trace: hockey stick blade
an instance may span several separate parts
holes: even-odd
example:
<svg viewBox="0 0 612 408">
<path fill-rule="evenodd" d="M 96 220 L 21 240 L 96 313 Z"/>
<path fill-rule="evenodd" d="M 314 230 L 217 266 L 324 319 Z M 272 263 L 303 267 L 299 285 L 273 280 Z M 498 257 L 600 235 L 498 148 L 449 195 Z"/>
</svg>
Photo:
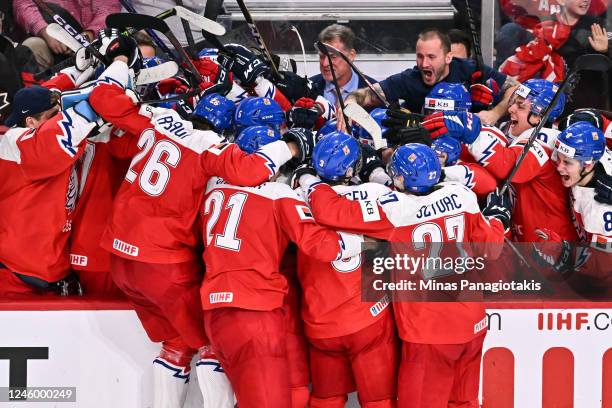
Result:
<svg viewBox="0 0 612 408">
<path fill-rule="evenodd" d="M 144 85 L 158 82 L 164 79 L 169 78 L 177 74 L 178 70 L 178 65 L 173 61 L 169 61 L 153 67 L 140 70 L 136 81 L 136 85 Z"/>
<path fill-rule="evenodd" d="M 376 150 L 387 147 L 386 140 L 382 136 L 382 130 L 376 121 L 360 106 L 354 103 L 348 103 L 345 107 L 344 111 L 345 115 L 364 129 L 371 135 Z"/>
<path fill-rule="evenodd" d="M 609 70 L 612 66 L 612 60 L 606 56 L 602 54 L 584 54 L 577 58 L 574 65 L 574 69 L 578 71 L 584 70 L 588 70 L 604 72 Z"/>
<path fill-rule="evenodd" d="M 175 6 L 174 8 L 177 16 L 187 21 L 192 25 L 211 34 L 218 36 L 223 36 L 226 32 L 225 28 L 220 24 L 215 21 L 209 19 L 191 11 L 181 6 Z"/>
<path fill-rule="evenodd" d="M 382 93 L 375 89 L 372 83 L 368 79 L 362 71 L 358 69 L 352 61 L 342 52 L 336 48 L 328 44 L 318 42 L 321 46 L 325 47 L 329 51 L 334 53 L 341 57 L 355 72 L 365 82 L 368 87 L 388 109 L 390 105 L 389 103 Z M 316 42 L 315 46 L 320 49 L 319 46 Z"/>
<path fill-rule="evenodd" d="M 106 23 L 108 27 L 122 29 L 129 27 L 140 28 L 148 28 L 164 33 L 169 31 L 169 27 L 163 20 L 156 17 L 142 14 L 130 13 L 114 13 L 106 16 Z"/>
<path fill-rule="evenodd" d="M 69 34 L 66 30 L 56 23 L 50 23 L 46 29 L 47 34 L 56 40 L 65 45 L 74 52 L 83 47 L 83 45 Z"/>
</svg>

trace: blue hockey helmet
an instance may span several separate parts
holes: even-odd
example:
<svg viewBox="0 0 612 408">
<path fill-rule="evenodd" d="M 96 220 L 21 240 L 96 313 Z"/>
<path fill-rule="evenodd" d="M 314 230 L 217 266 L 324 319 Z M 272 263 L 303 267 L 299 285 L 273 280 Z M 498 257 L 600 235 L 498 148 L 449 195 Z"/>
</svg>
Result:
<svg viewBox="0 0 612 408">
<path fill-rule="evenodd" d="M 200 52 L 199 50 L 198 56 L 199 58 L 206 57 L 216 57 L 218 54 L 218 49 L 214 48 L 203 48 Z"/>
<path fill-rule="evenodd" d="M 192 115 L 204 120 L 212 125 L 216 131 L 220 132 L 229 128 L 232 126 L 235 106 L 233 102 L 221 95 L 216 93 L 212 93 L 199 100 Z"/>
<path fill-rule="evenodd" d="M 360 149 L 359 144 L 355 138 L 341 131 L 335 131 L 323 137 L 315 146 L 312 158 L 312 164 L 318 175 L 323 179 L 329 181 L 336 181 L 345 178 L 349 169 L 354 170 L 360 156 Z"/>
<path fill-rule="evenodd" d="M 281 139 L 281 136 L 279 132 L 267 126 L 260 125 L 256 126 L 250 126 L 241 131 L 241 132 L 236 139 L 235 142 L 242 150 L 248 153 L 252 153 L 256 151 L 261 147 L 265 145 Z"/>
<path fill-rule="evenodd" d="M 250 126 L 261 125 L 266 125 L 280 132 L 280 126 L 285 122 L 285 113 L 277 102 L 272 99 L 263 97 L 252 97 L 243 100 L 238 105 L 235 112 L 235 121 L 236 125 L 239 129 Z"/>
<path fill-rule="evenodd" d="M 558 89 L 558 85 L 543 79 L 529 79 L 519 86 L 513 94 L 524 98 L 531 102 L 531 106 L 530 111 L 535 114 L 541 116 L 553 98 Z M 548 120 L 552 122 L 561 115 L 564 109 L 566 100 L 566 96 L 563 92 L 552 109 Z"/>
<path fill-rule="evenodd" d="M 394 179 L 399 176 L 403 176 L 403 186 L 407 191 L 415 193 L 424 193 L 431 189 L 434 185 L 438 183 L 441 175 L 441 167 L 440 162 L 435 152 L 429 147 L 422 144 L 411 143 L 400 147 L 394 152 L 388 167 L 388 173 Z"/>
<path fill-rule="evenodd" d="M 159 57 L 155 56 L 151 57 L 147 57 L 143 58 L 143 68 L 151 68 L 160 65 L 165 62 L 164 60 Z"/>
<path fill-rule="evenodd" d="M 555 153 L 560 153 L 566 156 L 577 160 L 584 164 L 590 164 L 597 161 L 602 157 L 605 150 L 605 140 L 603 132 L 598 128 L 587 122 L 576 122 L 568 127 L 558 135 L 555 145 Z"/>
<path fill-rule="evenodd" d="M 458 139 L 451 137 L 447 135 L 442 135 L 433 140 L 431 148 L 438 154 L 442 153 L 446 153 L 447 157 L 445 164 L 445 166 L 450 166 L 455 164 L 459 158 L 461 151 L 462 147 L 461 143 Z"/>
<path fill-rule="evenodd" d="M 373 146 L 373 139 L 371 135 L 364 129 L 356 123 L 354 123 L 352 129 L 353 136 L 359 139 L 360 142 L 369 144 L 369 145 Z M 386 114 L 387 110 L 386 108 L 377 108 L 370 111 L 370 116 L 376 121 L 378 125 L 381 129 L 383 136 L 385 132 L 389 129 L 381 124 L 382 120 L 387 118 Z"/>
<path fill-rule="evenodd" d="M 425 99 L 424 109 L 424 113 L 429 114 L 438 111 L 470 111 L 472 106 L 471 95 L 463 84 L 459 83 L 438 82 L 431 90 Z"/>
<path fill-rule="evenodd" d="M 317 141 L 319 140 L 328 134 L 333 132 L 337 130 L 337 123 L 336 119 L 329 119 L 317 132 L 316 137 Z"/>
</svg>

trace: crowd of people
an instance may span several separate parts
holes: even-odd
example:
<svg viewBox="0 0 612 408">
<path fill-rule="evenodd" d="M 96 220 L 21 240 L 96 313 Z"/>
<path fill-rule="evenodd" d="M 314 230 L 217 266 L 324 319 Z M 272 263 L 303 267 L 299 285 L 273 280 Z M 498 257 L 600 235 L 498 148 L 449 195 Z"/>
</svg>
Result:
<svg viewBox="0 0 612 408">
<path fill-rule="evenodd" d="M 14 1 L 15 21 L 33 36 L 18 46 L 8 39 L 1 57 L 7 62 L 0 82 L 13 84 L 0 116 L 0 298 L 62 295 L 129 300 L 151 341 L 162 345 L 153 363 L 154 407 L 182 407 L 193 360 L 205 407 L 342 407 L 355 390 L 362 407 L 478 407 L 481 353 L 487 325 L 483 302 L 392 302 L 388 295 L 369 301 L 362 300 L 362 272 L 366 255 L 361 251 L 382 242 L 404 242 L 425 255 L 431 242 L 484 242 L 471 255 L 502 256 L 504 241 L 531 244 L 530 260 L 542 271 L 609 299 L 612 277 L 612 116 L 600 106 L 567 109 L 568 98 L 547 75 L 513 76 L 473 61 L 470 37 L 460 30 L 423 29 L 416 42 L 416 66 L 379 81 L 356 72 L 338 53 L 320 53 L 320 74 L 308 79 L 291 70 L 277 70 L 266 54 L 237 43 L 199 50 L 188 58 L 195 72 L 182 60 L 177 74 L 141 85 L 137 79 L 169 58 L 147 34 L 105 27 L 105 15 L 120 11 L 118 2 L 106 0 L 78 9 L 70 1 L 57 1 L 77 22 L 92 46 L 76 50 L 74 62 L 40 80 L 32 74 L 54 66 L 62 54 L 71 54 L 70 47 L 47 33 L 45 19 L 32 1 Z M 333 24 L 319 33 L 319 40 L 355 60 L 355 35 L 346 25 Z M 367 125 L 353 122 L 340 103 L 361 105 L 381 130 L 383 147 Z M 595 53 L 610 54 L 601 37 L 605 30 L 593 24 L 590 43 Z M 566 0 L 563 24 L 586 7 Z M 535 128 L 541 126 L 534 143 L 528 142 Z M 499 189 L 512 174 L 509 191 Z M 554 68 L 560 79 L 568 72 Z"/>
</svg>

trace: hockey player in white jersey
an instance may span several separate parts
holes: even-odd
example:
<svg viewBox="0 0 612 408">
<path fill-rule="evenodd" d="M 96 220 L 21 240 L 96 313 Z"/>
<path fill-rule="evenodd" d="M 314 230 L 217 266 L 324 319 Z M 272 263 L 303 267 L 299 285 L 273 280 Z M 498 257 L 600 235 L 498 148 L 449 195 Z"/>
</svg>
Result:
<svg viewBox="0 0 612 408">
<path fill-rule="evenodd" d="M 610 173 L 612 169 L 612 156 L 605 146 L 604 132 L 587 122 L 576 122 L 561 132 L 556 142 L 554 156 L 557 164 L 556 168 L 565 187 L 570 188 L 570 202 L 572 207 L 574 224 L 577 230 L 579 246 L 574 249 L 572 243 L 562 240 L 555 231 L 543 228 L 538 230 L 539 242 L 534 244 L 536 257 L 561 274 L 573 274 L 570 278 L 573 286 L 586 290 L 602 291 L 609 294 L 612 280 L 610 269 L 610 261 L 612 261 L 612 205 L 602 203 L 595 200 L 594 181 L 597 173 Z"/>
</svg>

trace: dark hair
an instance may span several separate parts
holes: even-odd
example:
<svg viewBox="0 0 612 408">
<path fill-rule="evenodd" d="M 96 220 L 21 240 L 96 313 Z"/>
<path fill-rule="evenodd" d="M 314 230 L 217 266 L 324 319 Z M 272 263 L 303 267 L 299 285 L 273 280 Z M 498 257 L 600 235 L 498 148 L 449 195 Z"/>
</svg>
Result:
<svg viewBox="0 0 612 408">
<path fill-rule="evenodd" d="M 465 49 L 466 49 L 468 58 L 470 57 L 472 52 L 471 49 L 471 41 L 469 35 L 465 32 L 461 30 L 457 29 L 450 29 L 447 34 L 449 38 L 451 44 L 460 44 L 464 45 Z"/>
<path fill-rule="evenodd" d="M 333 24 L 328 26 L 321 31 L 318 36 L 319 41 L 324 42 L 330 42 L 335 39 L 339 39 L 347 50 L 351 50 L 354 49 L 355 38 L 355 34 L 349 27 L 338 24 Z"/>
<path fill-rule="evenodd" d="M 141 30 L 132 35 L 137 44 L 138 45 L 154 47 L 154 43 L 152 39 L 145 31 Z"/>
<path fill-rule="evenodd" d="M 436 28 L 429 28 L 420 32 L 418 36 L 418 40 L 426 41 L 436 37 L 440 39 L 443 49 L 445 54 L 450 52 L 451 47 L 451 43 L 448 35 Z"/>
</svg>

